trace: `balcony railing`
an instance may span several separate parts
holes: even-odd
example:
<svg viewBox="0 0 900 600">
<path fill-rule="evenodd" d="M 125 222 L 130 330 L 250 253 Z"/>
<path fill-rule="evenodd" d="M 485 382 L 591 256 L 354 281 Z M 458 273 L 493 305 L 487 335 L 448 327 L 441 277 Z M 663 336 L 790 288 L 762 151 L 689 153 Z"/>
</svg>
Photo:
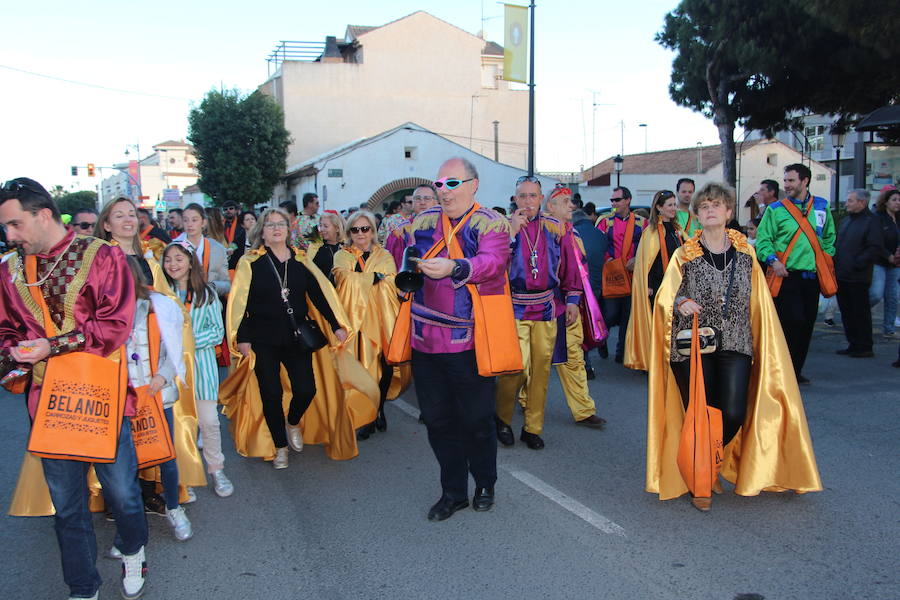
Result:
<svg viewBox="0 0 900 600">
<path fill-rule="evenodd" d="M 269 76 L 280 67 L 281 63 L 288 61 L 315 62 L 320 59 L 325 49 L 325 42 L 286 41 L 282 40 L 270 54 L 267 59 Z"/>
</svg>

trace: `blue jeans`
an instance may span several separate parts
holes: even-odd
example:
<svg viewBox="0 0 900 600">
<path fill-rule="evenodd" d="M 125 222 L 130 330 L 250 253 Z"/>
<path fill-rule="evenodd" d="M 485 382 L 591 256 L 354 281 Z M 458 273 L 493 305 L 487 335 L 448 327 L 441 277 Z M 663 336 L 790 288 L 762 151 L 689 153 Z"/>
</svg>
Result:
<svg viewBox="0 0 900 600">
<path fill-rule="evenodd" d="M 163 487 L 163 494 L 167 509 L 176 509 L 179 505 L 179 476 L 177 464 L 177 459 L 173 459 L 159 465 L 161 483 Z M 170 407 L 163 410 L 168 424 L 170 435 L 174 441 L 174 424 L 173 409 Z"/>
<path fill-rule="evenodd" d="M 96 567 L 97 545 L 88 503 L 89 497 L 87 478 L 90 462 L 44 458 L 42 462 L 45 477 L 56 512 L 54 524 L 60 550 L 64 579 L 73 597 L 89 597 L 96 593 L 102 582 Z M 124 417 L 119 439 L 116 463 L 94 463 L 96 474 L 102 486 L 104 499 L 114 515 L 117 526 L 117 546 L 124 555 L 134 554 L 147 543 L 148 533 L 140 487 L 137 478 L 137 461 L 131 435 L 130 418 Z"/>
<path fill-rule="evenodd" d="M 869 303 L 873 307 L 883 300 L 884 301 L 883 332 L 887 334 L 895 332 L 895 319 L 897 315 L 898 299 L 898 291 L 900 291 L 900 284 L 897 283 L 900 276 L 900 267 L 887 267 L 879 265 L 874 265 L 871 285 L 869 289 Z"/>
</svg>

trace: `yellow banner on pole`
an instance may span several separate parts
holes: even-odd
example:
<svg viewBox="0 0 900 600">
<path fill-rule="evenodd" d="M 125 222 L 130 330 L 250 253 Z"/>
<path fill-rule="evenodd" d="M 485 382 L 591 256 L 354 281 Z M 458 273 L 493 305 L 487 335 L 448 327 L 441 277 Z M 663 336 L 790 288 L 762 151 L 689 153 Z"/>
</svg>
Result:
<svg viewBox="0 0 900 600">
<path fill-rule="evenodd" d="M 503 80 L 527 83 L 528 37 L 528 7 L 517 5 L 505 4 L 504 70 L 503 75 Z"/>
</svg>

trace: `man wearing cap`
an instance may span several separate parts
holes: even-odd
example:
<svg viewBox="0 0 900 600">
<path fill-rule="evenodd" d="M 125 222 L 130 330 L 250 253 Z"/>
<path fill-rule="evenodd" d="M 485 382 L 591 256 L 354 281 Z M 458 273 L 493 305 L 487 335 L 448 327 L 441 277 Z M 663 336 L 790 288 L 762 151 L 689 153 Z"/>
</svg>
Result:
<svg viewBox="0 0 900 600">
<path fill-rule="evenodd" d="M 135 313 L 135 287 L 124 253 L 97 238 L 80 235 L 62 225 L 59 210 L 44 187 L 34 180 L 19 177 L 4 184 L 0 190 L 0 222 L 19 251 L 6 257 L 0 266 L 0 376 L 14 375 L 14 382 L 28 383 L 27 406 L 32 420 L 36 416 L 48 359 L 78 351 L 121 360 L 120 351 L 130 335 Z M 96 568 L 97 545 L 88 504 L 87 474 L 91 463 L 61 458 L 41 458 L 41 464 L 55 512 L 54 521 L 64 577 L 72 598 L 96 598 L 102 580 Z M 129 388 L 118 440 L 115 462 L 93 464 L 103 489 L 104 499 L 116 520 L 116 547 L 123 553 L 122 595 L 129 600 L 141 596 L 147 574 L 144 547 L 149 536 L 137 474 L 137 464 L 129 417 L 134 416 L 136 397 Z"/>
<path fill-rule="evenodd" d="M 568 231 L 556 218 L 541 214 L 542 191 L 540 181 L 532 175 L 518 178 L 516 189 L 516 209 L 510 219 L 511 255 L 509 274 L 513 306 L 524 368 L 523 372 L 498 377 L 496 400 L 498 441 L 508 447 L 515 443 L 511 426 L 515 404 L 521 389 L 525 385 L 525 416 L 520 438 L 531 449 L 538 450 L 545 446 L 541 437 L 551 363 L 559 364 L 566 362 L 566 348 L 557 346 L 557 327 L 567 327 L 577 320 L 582 292 L 572 231 Z"/>
</svg>

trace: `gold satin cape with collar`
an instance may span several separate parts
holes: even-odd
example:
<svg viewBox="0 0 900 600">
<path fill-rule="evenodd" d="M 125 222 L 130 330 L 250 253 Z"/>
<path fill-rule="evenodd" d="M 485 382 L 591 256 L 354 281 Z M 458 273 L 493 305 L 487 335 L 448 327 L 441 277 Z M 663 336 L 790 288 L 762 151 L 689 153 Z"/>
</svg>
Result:
<svg viewBox="0 0 900 600">
<path fill-rule="evenodd" d="M 659 236 L 656 228 L 647 227 L 642 234 L 636 255 L 632 281 L 631 311 L 627 329 L 623 365 L 628 368 L 636 370 L 647 371 L 650 360 L 651 309 L 648 295 L 649 289 L 647 278 L 654 261 L 660 252 Z"/>
<path fill-rule="evenodd" d="M 356 349 L 358 359 L 377 382 L 380 378 L 382 365 L 379 356 L 388 348 L 399 311 L 400 303 L 395 285 L 396 265 L 392 255 L 379 245 L 373 244 L 369 257 L 362 272 L 356 272 L 357 256 L 351 247 L 346 247 L 335 253 L 333 270 L 338 296 L 351 322 L 347 345 Z M 411 368 L 409 364 L 393 365 L 392 381 L 387 394 L 387 400 L 395 399 L 407 388 L 411 380 Z M 373 276 L 376 272 L 385 275 L 378 284 L 373 284 Z"/>
<path fill-rule="evenodd" d="M 359 454 L 354 430 L 375 420 L 379 399 L 378 384 L 354 357 L 350 345 L 351 338 L 343 345 L 337 341 L 328 322 L 307 297 L 308 313 L 328 339 L 329 345 L 313 353 L 312 362 L 317 392 L 300 423 L 305 444 L 323 444 L 330 459 L 345 460 L 353 458 Z M 247 252 L 238 262 L 226 310 L 226 335 L 233 358 L 232 373 L 220 384 L 219 396 L 238 453 L 246 457 L 261 457 L 267 460 L 274 458 L 275 448 L 263 414 L 258 382 L 254 373 L 255 355 L 252 351 L 246 359 L 237 350 L 237 332 L 245 313 L 252 276 L 251 264 L 266 254 L 264 247 Z M 306 253 L 294 249 L 294 259 L 303 264 L 316 279 L 339 325 L 350 332 L 350 322 L 338 299 L 334 288 Z M 282 366 L 283 410 L 287 414 L 292 396 L 290 382 Z"/>
<path fill-rule="evenodd" d="M 735 493 L 744 496 L 756 496 L 762 491 L 780 491 L 793 490 L 798 493 L 820 491 L 822 487 L 801 398 L 784 337 L 764 275 L 746 238 L 737 231 L 726 230 L 735 249 L 754 258 L 752 263 L 750 315 L 754 353 L 750 376 L 746 418 L 740 431 L 726 447 L 721 473 L 724 478 L 735 484 Z M 703 260 L 698 234 L 674 252 L 657 295 L 653 312 L 649 370 L 646 491 L 658 494 L 661 500 L 671 499 L 688 492 L 676 463 L 676 459 L 684 416 L 682 399 L 669 363 L 674 300 L 682 281 L 682 266 L 692 260 Z"/>
<path fill-rule="evenodd" d="M 186 486 L 205 486 L 207 482 L 199 452 L 196 445 L 197 431 L 197 418 L 195 401 L 192 389 L 193 339 L 189 316 L 185 314 L 185 327 L 183 335 L 183 356 L 186 368 L 186 382 L 178 381 L 179 400 L 173 405 L 174 429 L 174 443 L 179 473 L 180 501 L 184 503 L 187 499 Z M 30 517 L 55 515 L 55 511 L 44 476 L 40 458 L 25 451 L 18 480 L 8 512 L 10 516 Z M 92 512 L 101 512 L 105 509 L 100 482 L 91 466 L 87 480 L 90 494 L 89 507 Z M 177 300 L 163 273 L 159 263 L 153 257 L 145 256 L 151 268 L 154 290 Z M 141 470 L 140 476 L 145 479 L 159 481 L 159 467 Z"/>
</svg>

